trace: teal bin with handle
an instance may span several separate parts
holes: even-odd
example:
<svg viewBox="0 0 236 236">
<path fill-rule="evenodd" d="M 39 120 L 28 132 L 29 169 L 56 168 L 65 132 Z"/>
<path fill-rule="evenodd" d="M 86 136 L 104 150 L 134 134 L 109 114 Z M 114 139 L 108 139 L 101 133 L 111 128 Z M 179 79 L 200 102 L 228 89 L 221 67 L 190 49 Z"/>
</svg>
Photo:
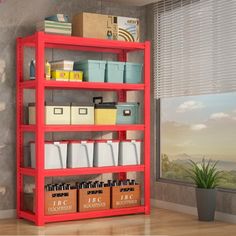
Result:
<svg viewBox="0 0 236 236">
<path fill-rule="evenodd" d="M 136 63 L 126 62 L 125 65 L 124 82 L 126 83 L 135 84 L 142 83 L 142 69 L 143 65 L 139 63 Z"/>
<path fill-rule="evenodd" d="M 125 62 L 109 61 L 107 61 L 106 67 L 105 78 L 105 82 L 114 83 L 123 83 L 124 79 L 124 72 Z"/>
<path fill-rule="evenodd" d="M 83 80 L 87 82 L 104 82 L 105 80 L 105 75 L 106 61 L 98 60 L 86 60 L 84 61 L 74 62 L 74 68 L 72 68 L 76 71 L 83 71 L 84 75 L 84 79 Z"/>
<path fill-rule="evenodd" d="M 117 103 L 116 108 L 117 106 L 117 113 L 116 124 L 137 124 L 139 121 L 139 103 L 133 103 L 129 102 L 131 103 Z"/>
</svg>

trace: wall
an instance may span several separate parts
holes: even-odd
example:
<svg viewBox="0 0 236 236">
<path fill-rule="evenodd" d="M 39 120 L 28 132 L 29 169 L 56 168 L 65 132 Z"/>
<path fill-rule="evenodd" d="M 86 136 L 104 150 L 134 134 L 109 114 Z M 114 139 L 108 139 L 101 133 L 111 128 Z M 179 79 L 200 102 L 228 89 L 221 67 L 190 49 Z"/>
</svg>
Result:
<svg viewBox="0 0 236 236">
<path fill-rule="evenodd" d="M 155 200 L 153 202 L 155 206 L 173 209 L 176 203 L 179 206 L 174 209 L 179 210 L 190 213 L 195 213 L 197 212 L 192 210 L 192 208 L 196 208 L 195 188 L 191 186 L 178 184 L 179 183 L 171 183 L 167 181 L 160 180 L 156 181 L 157 171 L 157 141 L 157 137 L 155 133 L 157 127 L 156 124 L 157 117 L 156 117 L 154 109 L 150 109 L 152 110 L 151 118 L 152 116 L 152 121 L 151 138 L 152 142 L 151 147 L 153 147 L 151 151 L 152 160 L 151 165 L 151 173 L 152 178 L 151 183 L 151 198 Z M 222 213 L 231 214 L 229 215 L 236 215 L 236 193 L 234 192 L 218 191 L 217 196 L 217 206 L 216 211 Z M 151 40 L 153 40 L 154 35 L 154 26 L 153 5 L 151 4 L 146 7 L 146 26 L 147 24 L 146 33 L 146 37 Z M 230 218 L 224 214 L 218 214 L 218 219 L 231 221 L 235 223 L 236 221 L 234 216 Z M 153 99 L 151 107 L 155 107 L 155 100 Z M 153 89 L 151 92 L 151 97 L 153 98 Z M 191 209 L 190 211 L 186 210 L 189 207 L 193 207 L 189 209 Z M 153 80 L 151 80 L 153 87 Z M 186 206 L 186 208 L 183 207 Z"/>
<path fill-rule="evenodd" d="M 56 13 L 66 13 L 70 18 L 75 14 L 83 11 L 116 15 L 136 17 L 140 18 L 141 22 L 141 39 L 143 40 L 145 36 L 145 7 L 131 7 L 127 6 L 123 7 L 114 1 L 96 0 L 39 0 L 0 0 L 0 14 L 1 18 L 0 25 L 0 128 L 1 132 L 0 139 L 0 210 L 16 209 L 15 196 L 15 181 L 16 177 L 15 158 L 15 127 L 15 84 L 16 78 L 15 74 L 16 68 L 15 57 L 16 59 L 15 48 L 16 37 L 29 35 L 35 33 L 35 26 L 36 22 L 43 20 L 45 16 L 52 15 Z M 65 58 L 77 60 L 89 57 L 95 59 L 115 58 L 111 55 L 93 54 L 71 52 L 67 54 L 61 51 L 46 50 L 47 59 L 60 59 Z M 58 91 L 47 92 L 46 99 L 50 101 L 57 101 L 66 100 L 71 101 L 71 99 L 84 101 L 95 95 L 91 92 L 83 92 L 79 95 L 75 93 L 67 93 Z M 132 60 L 142 60 L 142 55 L 134 55 L 129 58 Z M 33 50 L 29 50 L 25 61 L 28 62 L 33 54 Z M 29 92 L 26 95 L 25 103 L 33 98 L 33 94 Z M 140 95 L 132 94 L 129 96 L 135 100 L 139 100 Z M 60 138 L 61 134 L 54 135 L 50 134 L 46 138 Z M 91 137 L 91 133 L 83 134 L 82 138 Z M 115 99 L 115 95 L 111 94 L 107 97 Z M 26 63 L 26 75 L 27 77 L 28 67 Z M 106 134 L 97 134 L 105 137 Z M 101 95 L 98 92 L 96 95 Z M 32 137 L 26 137 L 29 139 Z"/>
</svg>

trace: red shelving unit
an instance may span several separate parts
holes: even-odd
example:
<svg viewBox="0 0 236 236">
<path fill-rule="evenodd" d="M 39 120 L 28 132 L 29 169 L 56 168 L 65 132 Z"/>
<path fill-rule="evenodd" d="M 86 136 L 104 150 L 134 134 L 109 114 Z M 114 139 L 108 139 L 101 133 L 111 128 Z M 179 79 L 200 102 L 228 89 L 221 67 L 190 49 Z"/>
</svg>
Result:
<svg viewBox="0 0 236 236">
<path fill-rule="evenodd" d="M 75 37 L 47 34 L 43 32 L 38 32 L 34 35 L 22 38 L 17 38 L 17 93 L 16 97 L 17 111 L 17 187 L 17 216 L 31 221 L 39 226 L 49 222 L 74 220 L 121 215 L 143 213 L 150 214 L 150 44 L 148 41 L 143 43 L 137 43 Z M 61 176 L 84 175 L 108 173 L 118 173 L 120 179 L 125 178 L 127 172 L 131 171 L 140 172 L 144 172 L 144 205 L 138 207 L 134 207 L 121 209 L 113 209 L 83 213 L 78 213 L 49 216 L 44 215 L 44 193 L 45 177 L 54 176 Z M 44 170 L 44 136 L 46 132 L 80 132 L 103 131 L 109 131 L 118 132 L 119 139 L 122 140 L 126 138 L 126 130 L 139 130 L 144 132 L 144 165 L 122 166 L 85 168 L 70 169 Z M 144 91 L 144 124 L 128 125 L 44 125 L 44 111 L 45 89 L 77 89 L 109 91 L 116 91 L 118 95 L 118 100 L 122 102 L 126 102 L 126 91 Z M 45 48 L 58 48 L 67 50 L 71 50 L 99 52 L 107 52 L 116 54 L 119 61 L 127 61 L 127 53 L 140 50 L 144 52 L 144 84 L 123 84 L 103 83 L 46 81 L 44 78 L 44 72 Z M 36 125 L 25 125 L 23 122 L 24 118 L 23 95 L 24 89 L 35 89 L 36 99 Z M 36 145 L 36 169 L 24 168 L 23 164 L 24 142 L 23 138 L 24 132 L 34 132 Z M 24 176 L 33 176 L 35 179 L 35 213 L 24 211 L 22 207 L 23 179 Z M 25 47 L 34 47 L 36 54 L 36 81 L 24 81 L 23 75 L 24 53 Z"/>
</svg>

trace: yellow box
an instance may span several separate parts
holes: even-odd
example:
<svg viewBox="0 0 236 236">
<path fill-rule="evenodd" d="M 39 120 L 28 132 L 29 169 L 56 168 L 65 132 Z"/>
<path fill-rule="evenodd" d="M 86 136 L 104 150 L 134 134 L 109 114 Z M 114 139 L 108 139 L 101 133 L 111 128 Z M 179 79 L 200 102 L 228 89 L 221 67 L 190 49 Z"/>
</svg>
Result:
<svg viewBox="0 0 236 236">
<path fill-rule="evenodd" d="M 95 124 L 100 125 L 111 125 L 116 124 L 116 119 L 117 111 L 116 107 L 112 107 L 107 105 L 101 104 L 95 104 Z"/>
<path fill-rule="evenodd" d="M 71 81 L 75 81 L 82 82 L 83 78 L 83 72 L 81 71 L 70 71 L 69 74 L 69 80 Z"/>
<path fill-rule="evenodd" d="M 62 81 L 68 81 L 69 79 L 69 71 L 61 70 L 55 70 L 51 72 L 52 79 Z"/>
</svg>

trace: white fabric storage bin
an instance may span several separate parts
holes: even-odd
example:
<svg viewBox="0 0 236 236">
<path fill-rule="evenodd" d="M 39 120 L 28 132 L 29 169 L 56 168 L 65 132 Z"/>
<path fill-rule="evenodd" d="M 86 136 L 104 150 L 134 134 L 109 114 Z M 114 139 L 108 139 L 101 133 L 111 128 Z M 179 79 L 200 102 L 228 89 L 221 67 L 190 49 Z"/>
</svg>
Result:
<svg viewBox="0 0 236 236">
<path fill-rule="evenodd" d="M 141 140 L 123 140 L 125 141 L 121 141 L 119 147 L 119 165 L 140 165 L 141 161 Z"/>
<path fill-rule="evenodd" d="M 59 103 L 46 103 L 45 106 L 45 124 L 50 125 L 57 125 L 55 124 L 62 125 L 69 125 L 70 123 L 70 103 L 63 103 L 65 104 Z M 28 105 L 29 119 L 29 124 L 35 124 L 35 105 L 36 104 L 32 103 Z"/>
<path fill-rule="evenodd" d="M 71 124 L 94 124 L 94 105 L 87 104 L 83 105 L 78 104 L 74 103 L 72 103 L 71 106 Z"/>
<path fill-rule="evenodd" d="M 68 154 L 67 167 L 70 168 L 90 167 L 93 167 L 93 163 L 94 145 L 94 141 L 70 141 L 68 145 Z"/>
<path fill-rule="evenodd" d="M 94 161 L 93 163 L 95 167 L 110 166 L 117 166 L 118 164 L 119 143 L 119 141 L 117 140 L 96 140 L 94 146 Z"/>
<path fill-rule="evenodd" d="M 67 158 L 67 146 L 68 142 L 63 142 L 65 141 L 61 142 L 45 142 L 44 149 L 45 147 L 44 156 L 44 168 L 47 169 L 57 169 L 66 168 Z M 31 167 L 35 169 L 36 163 L 35 148 L 35 144 L 36 143 L 32 142 L 30 144 L 31 163 Z"/>
</svg>

